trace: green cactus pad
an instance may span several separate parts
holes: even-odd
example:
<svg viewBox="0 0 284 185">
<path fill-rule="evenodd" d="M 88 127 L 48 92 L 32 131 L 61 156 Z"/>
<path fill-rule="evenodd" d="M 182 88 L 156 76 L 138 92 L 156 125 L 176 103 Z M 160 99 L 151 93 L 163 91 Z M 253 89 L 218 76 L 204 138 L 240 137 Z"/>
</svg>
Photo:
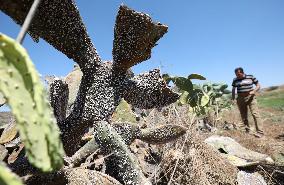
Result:
<svg viewBox="0 0 284 185">
<path fill-rule="evenodd" d="M 205 94 L 201 97 L 201 103 L 200 104 L 202 107 L 207 105 L 209 103 L 210 99 L 210 98 L 207 94 L 203 93 Z"/>
<path fill-rule="evenodd" d="M 182 92 L 182 93 L 178 101 L 178 104 L 184 105 L 188 103 L 189 95 L 190 94 L 186 91 Z"/>
<path fill-rule="evenodd" d="M 188 79 L 191 79 L 189 80 L 194 79 L 201 80 L 205 80 L 207 79 L 203 76 L 202 75 L 193 73 L 194 74 L 190 74 L 188 77 Z"/>
<path fill-rule="evenodd" d="M 12 39 L 0 33 L 0 90 L 5 97 L 15 117 L 22 141 L 25 145 L 26 152 L 30 163 L 43 171 L 50 171 L 61 167 L 63 163 L 62 157 L 64 153 L 62 144 L 59 138 L 59 131 L 47 100 L 46 99 L 46 94 L 37 72 L 34 67 L 25 49 Z"/>
<path fill-rule="evenodd" d="M 19 177 L 17 176 L 13 173 L 7 168 L 5 167 L 4 163 L 1 163 L 0 161 L 0 184 L 3 185 L 23 185 Z"/>
<path fill-rule="evenodd" d="M 119 104 L 116 108 L 116 109 L 112 116 L 112 121 L 114 121 L 119 122 L 117 121 L 123 122 L 127 122 L 136 123 L 137 121 L 136 122 L 136 117 L 132 110 L 131 109 L 131 105 L 130 105 L 123 99 L 122 99 Z"/>
<path fill-rule="evenodd" d="M 177 87 L 181 90 L 182 90 L 186 91 L 191 92 L 193 88 L 193 84 L 192 84 L 191 80 L 188 79 L 184 77 L 176 77 L 172 78 L 173 81 Z"/>
<path fill-rule="evenodd" d="M 228 85 L 226 84 L 222 84 L 220 88 L 221 91 L 224 91 L 227 87 L 228 89 Z"/>
</svg>

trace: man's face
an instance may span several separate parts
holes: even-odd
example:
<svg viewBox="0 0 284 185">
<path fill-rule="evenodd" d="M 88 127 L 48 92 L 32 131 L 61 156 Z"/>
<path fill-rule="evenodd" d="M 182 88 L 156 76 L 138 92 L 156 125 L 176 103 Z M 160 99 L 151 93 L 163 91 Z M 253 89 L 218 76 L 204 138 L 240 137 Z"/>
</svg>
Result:
<svg viewBox="0 0 284 185">
<path fill-rule="evenodd" d="M 244 73 L 242 73 L 239 69 L 235 74 L 237 78 L 241 79 L 242 78 L 244 77 Z"/>
</svg>

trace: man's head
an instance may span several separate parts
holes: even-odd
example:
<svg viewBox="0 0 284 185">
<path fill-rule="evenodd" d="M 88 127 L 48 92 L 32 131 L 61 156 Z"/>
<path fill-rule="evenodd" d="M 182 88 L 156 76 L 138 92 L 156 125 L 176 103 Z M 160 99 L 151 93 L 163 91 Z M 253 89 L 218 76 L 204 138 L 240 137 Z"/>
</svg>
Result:
<svg viewBox="0 0 284 185">
<path fill-rule="evenodd" d="M 243 78 L 244 76 L 244 71 L 242 67 L 239 67 L 235 69 L 235 74 L 237 78 Z"/>
</svg>

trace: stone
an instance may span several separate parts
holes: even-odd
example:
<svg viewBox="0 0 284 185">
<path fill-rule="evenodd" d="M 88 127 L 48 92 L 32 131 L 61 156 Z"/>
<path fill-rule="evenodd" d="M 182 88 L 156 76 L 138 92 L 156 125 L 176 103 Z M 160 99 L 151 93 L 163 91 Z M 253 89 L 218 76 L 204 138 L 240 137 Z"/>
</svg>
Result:
<svg viewBox="0 0 284 185">
<path fill-rule="evenodd" d="M 264 179 L 260 174 L 256 172 L 257 173 L 248 173 L 244 171 L 240 171 L 237 176 L 237 180 L 239 185 L 267 185 L 267 184 Z"/>
<path fill-rule="evenodd" d="M 222 153 L 222 155 L 226 157 L 231 163 L 232 164 L 238 167 L 244 167 L 256 165 L 260 163 L 264 163 L 273 164 L 274 162 L 272 158 L 265 154 L 262 154 L 248 149 L 244 147 L 237 142 L 233 139 L 229 137 L 225 137 L 217 135 L 213 135 L 205 140 L 205 142 L 214 148 L 218 151 Z"/>
</svg>

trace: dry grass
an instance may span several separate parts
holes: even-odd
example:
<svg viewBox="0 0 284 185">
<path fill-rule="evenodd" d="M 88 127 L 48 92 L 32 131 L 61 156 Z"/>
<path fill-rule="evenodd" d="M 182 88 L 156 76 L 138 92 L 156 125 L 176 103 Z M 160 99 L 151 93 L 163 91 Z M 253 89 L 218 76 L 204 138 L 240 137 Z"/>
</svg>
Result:
<svg viewBox="0 0 284 185">
<path fill-rule="evenodd" d="M 206 145 L 196 134 L 194 137 L 194 133 L 188 133 L 192 136 L 187 139 L 177 141 L 175 144 L 178 149 L 173 150 L 166 147 L 164 149 L 169 151 L 164 155 L 161 165 L 161 167 L 165 173 L 164 172 L 164 176 L 167 180 L 171 179 L 172 184 L 190 184 L 203 185 L 232 184 L 236 184 L 236 177 L 238 170 L 224 159 L 215 151 L 213 151 L 211 147 Z M 181 150 L 183 142 L 185 147 Z"/>
<path fill-rule="evenodd" d="M 195 123 L 196 120 L 194 115 L 189 115 L 186 107 L 176 107 L 173 105 L 165 109 L 160 112 L 154 109 L 147 118 L 146 123 L 150 125 L 164 124 L 168 123 L 182 125 L 188 128 L 187 134 L 173 143 L 170 143 L 160 147 L 160 149 L 163 153 L 162 160 L 158 166 L 159 167 L 156 173 L 152 175 L 154 184 L 190 184 L 203 185 L 232 184 L 236 184 L 237 168 L 231 165 L 209 146 L 206 145 L 201 138 L 196 128 Z"/>
</svg>

